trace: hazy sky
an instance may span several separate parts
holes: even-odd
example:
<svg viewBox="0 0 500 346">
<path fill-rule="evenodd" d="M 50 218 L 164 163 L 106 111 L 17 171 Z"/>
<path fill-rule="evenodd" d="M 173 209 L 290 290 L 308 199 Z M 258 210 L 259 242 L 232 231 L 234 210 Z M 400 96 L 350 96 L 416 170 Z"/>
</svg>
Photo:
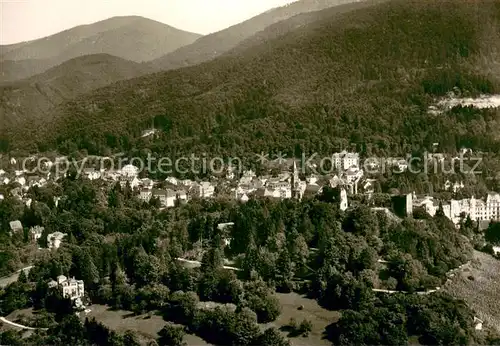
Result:
<svg viewBox="0 0 500 346">
<path fill-rule="evenodd" d="M 47 36 L 81 24 L 87 24 L 114 16 L 137 15 L 156 20 L 183 30 L 206 34 L 220 30 L 254 16 L 271 8 L 283 5 L 295 0 L 134 0 L 0 0 L 0 44 L 6 44 L 24 41 Z"/>
</svg>

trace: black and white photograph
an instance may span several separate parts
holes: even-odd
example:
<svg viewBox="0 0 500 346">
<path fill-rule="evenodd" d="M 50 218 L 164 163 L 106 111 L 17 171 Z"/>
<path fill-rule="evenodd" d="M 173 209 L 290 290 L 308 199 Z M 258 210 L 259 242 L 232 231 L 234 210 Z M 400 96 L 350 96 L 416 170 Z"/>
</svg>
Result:
<svg viewBox="0 0 500 346">
<path fill-rule="evenodd" d="M 0 0 L 0 346 L 411 346 L 500 345 L 500 0 Z"/>
</svg>

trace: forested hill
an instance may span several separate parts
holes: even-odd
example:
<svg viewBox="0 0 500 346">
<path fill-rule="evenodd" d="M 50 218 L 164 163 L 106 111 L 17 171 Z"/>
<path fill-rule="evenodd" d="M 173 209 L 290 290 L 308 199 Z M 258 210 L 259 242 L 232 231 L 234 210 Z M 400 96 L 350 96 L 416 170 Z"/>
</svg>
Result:
<svg viewBox="0 0 500 346">
<path fill-rule="evenodd" d="M 137 62 L 149 61 L 158 58 L 198 39 L 201 35 L 181 30 L 159 22 L 138 16 L 125 16 L 121 17 L 114 17 L 91 24 L 77 26 L 50 36 L 17 44 L 0 46 L 0 60 L 3 68 L 0 72 L 0 81 L 4 82 L 19 80 L 41 73 L 68 60 L 83 56 L 94 54 L 107 54 Z"/>
<path fill-rule="evenodd" d="M 296 15 L 309 12 L 316 11 L 353 2 L 357 0 L 299 0 L 283 6 L 271 9 L 247 20 L 217 32 L 205 36 L 200 38 L 191 44 L 182 47 L 151 62 L 151 66 L 161 70 L 169 70 L 199 64 L 215 58 L 234 48 L 243 41 L 271 25 L 287 19 Z"/>
<path fill-rule="evenodd" d="M 343 14 L 351 11 L 373 6 L 379 3 L 383 3 L 389 0 L 364 0 L 360 1 L 350 2 L 336 6 L 329 11 L 320 10 L 302 13 L 285 20 L 283 20 L 271 25 L 242 41 L 236 47 L 223 54 L 226 55 L 243 53 L 250 48 L 265 43 L 271 43 L 273 39 L 277 38 L 284 35 L 305 25 L 328 18 L 330 20 L 334 20 L 335 16 Z"/>
<path fill-rule="evenodd" d="M 298 153 L 302 150 L 329 153 L 354 142 L 361 152 L 393 154 L 416 151 L 434 142 L 440 142 L 444 150 L 452 150 L 463 144 L 477 148 L 486 148 L 497 144 L 500 126 L 497 114 L 493 111 L 460 110 L 438 116 L 428 114 L 427 108 L 434 98 L 453 89 L 472 94 L 497 92 L 499 87 L 495 62 L 500 51 L 500 1 L 409 1 L 401 0 L 376 5 L 337 16 L 335 9 L 326 9 L 322 20 L 303 26 L 277 39 L 251 48 L 243 54 L 218 59 L 198 66 L 156 74 L 118 83 L 66 104 L 54 111 L 48 131 L 42 131 L 33 124 L 33 136 L 26 136 L 27 129 L 9 129 L 10 148 L 23 146 L 36 150 L 27 139 L 36 138 L 42 150 L 56 145 L 64 152 L 86 147 L 88 153 L 146 147 L 157 153 L 189 151 L 230 154 L 267 151 L 273 149 Z M 141 131 L 151 124 L 151 117 L 156 118 L 156 127 L 163 129 L 163 136 L 151 143 L 146 139 L 139 139 Z"/>
<path fill-rule="evenodd" d="M 113 83 L 119 80 L 129 79 L 151 72 L 146 65 L 131 61 L 107 54 L 94 54 L 71 59 L 44 72 L 20 81 L 0 84 L 0 111 L 3 115 L 2 124 L 9 127 L 22 129 L 25 125 L 35 121 L 43 122 L 47 114 L 53 106 L 61 103 L 78 95 Z"/>
</svg>

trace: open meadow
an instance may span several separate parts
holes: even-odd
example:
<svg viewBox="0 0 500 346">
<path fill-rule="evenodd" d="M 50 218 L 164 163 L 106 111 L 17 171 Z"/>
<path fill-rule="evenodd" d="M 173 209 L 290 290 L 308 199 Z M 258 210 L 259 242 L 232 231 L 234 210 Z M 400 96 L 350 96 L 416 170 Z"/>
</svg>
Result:
<svg viewBox="0 0 500 346">
<path fill-rule="evenodd" d="M 464 267 L 461 271 L 457 271 L 454 276 L 447 283 L 444 288 L 448 292 L 455 297 L 465 300 L 475 312 L 477 317 L 485 322 L 485 327 L 496 328 L 500 332 L 500 306 L 498 302 L 500 301 L 500 261 L 489 255 L 481 252 L 475 251 L 473 261 Z"/>
</svg>

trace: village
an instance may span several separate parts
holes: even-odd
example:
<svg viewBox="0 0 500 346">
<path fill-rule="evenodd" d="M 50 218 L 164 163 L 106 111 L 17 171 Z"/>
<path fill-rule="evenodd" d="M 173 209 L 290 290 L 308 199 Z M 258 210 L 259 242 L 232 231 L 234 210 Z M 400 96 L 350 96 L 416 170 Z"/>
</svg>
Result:
<svg viewBox="0 0 500 346">
<path fill-rule="evenodd" d="M 162 181 L 149 178 L 134 165 L 128 164 L 117 170 L 92 167 L 86 167 L 81 170 L 81 178 L 98 183 L 101 189 L 108 189 L 117 184 L 122 188 L 128 187 L 138 199 L 146 203 L 152 203 L 160 209 L 171 208 L 193 199 L 228 198 L 244 203 L 253 198 L 290 199 L 300 200 L 321 194 L 325 187 L 338 189 L 341 197 L 339 202 L 340 210 L 346 210 L 349 204 L 347 198 L 363 195 L 369 200 L 375 192 L 378 173 L 382 168 L 382 173 L 389 169 L 397 173 L 402 173 L 409 169 L 408 159 L 392 158 L 381 160 L 366 159 L 362 164 L 359 153 L 344 151 L 333 154 L 330 161 L 333 169 L 331 174 L 314 174 L 315 163 L 312 164 L 312 173 L 304 175 L 304 167 L 298 167 L 296 159 L 288 159 L 273 169 L 272 174 L 258 175 L 253 170 L 245 170 L 241 173 L 232 167 L 227 167 L 223 174 L 213 175 L 207 180 L 181 179 L 171 176 Z M 440 200 L 430 195 L 418 195 L 414 192 L 405 194 L 392 195 L 392 200 L 403 200 L 405 205 L 401 208 L 393 206 L 390 212 L 402 218 L 409 216 L 417 209 L 422 210 L 433 216 L 441 206 L 445 215 L 457 225 L 463 217 L 468 216 L 475 221 L 479 221 L 482 228 L 486 228 L 490 220 L 500 220 L 500 193 L 490 192 L 484 198 L 473 196 L 463 199 Z M 23 201 L 28 208 L 33 202 L 28 193 L 31 188 L 45 186 L 49 184 L 58 184 L 68 173 L 56 175 L 53 168 L 62 163 L 66 163 L 67 157 L 57 157 L 52 161 L 43 161 L 44 167 L 53 169 L 42 175 L 31 169 L 26 169 L 26 160 L 10 158 L 8 168 L 0 170 L 0 186 L 13 197 Z M 455 193 L 464 188 L 463 182 L 446 180 L 442 190 Z M 60 231 L 47 236 L 47 246 L 57 248 L 64 236 Z M 445 161 L 446 155 L 441 153 L 428 153 L 426 159 L 434 165 Z M 42 236 L 43 228 L 29 229 L 29 237 L 35 242 Z M 12 220 L 10 232 L 15 233 L 23 229 L 18 220 Z M 53 198 L 56 206 L 63 196 L 58 196 Z M 471 149 L 462 149 L 461 155 L 467 154 Z M 29 157 L 28 162 L 36 162 L 36 157 Z M 6 197 L 0 193 L 0 202 Z M 376 208 L 382 206 L 372 205 Z"/>
</svg>

